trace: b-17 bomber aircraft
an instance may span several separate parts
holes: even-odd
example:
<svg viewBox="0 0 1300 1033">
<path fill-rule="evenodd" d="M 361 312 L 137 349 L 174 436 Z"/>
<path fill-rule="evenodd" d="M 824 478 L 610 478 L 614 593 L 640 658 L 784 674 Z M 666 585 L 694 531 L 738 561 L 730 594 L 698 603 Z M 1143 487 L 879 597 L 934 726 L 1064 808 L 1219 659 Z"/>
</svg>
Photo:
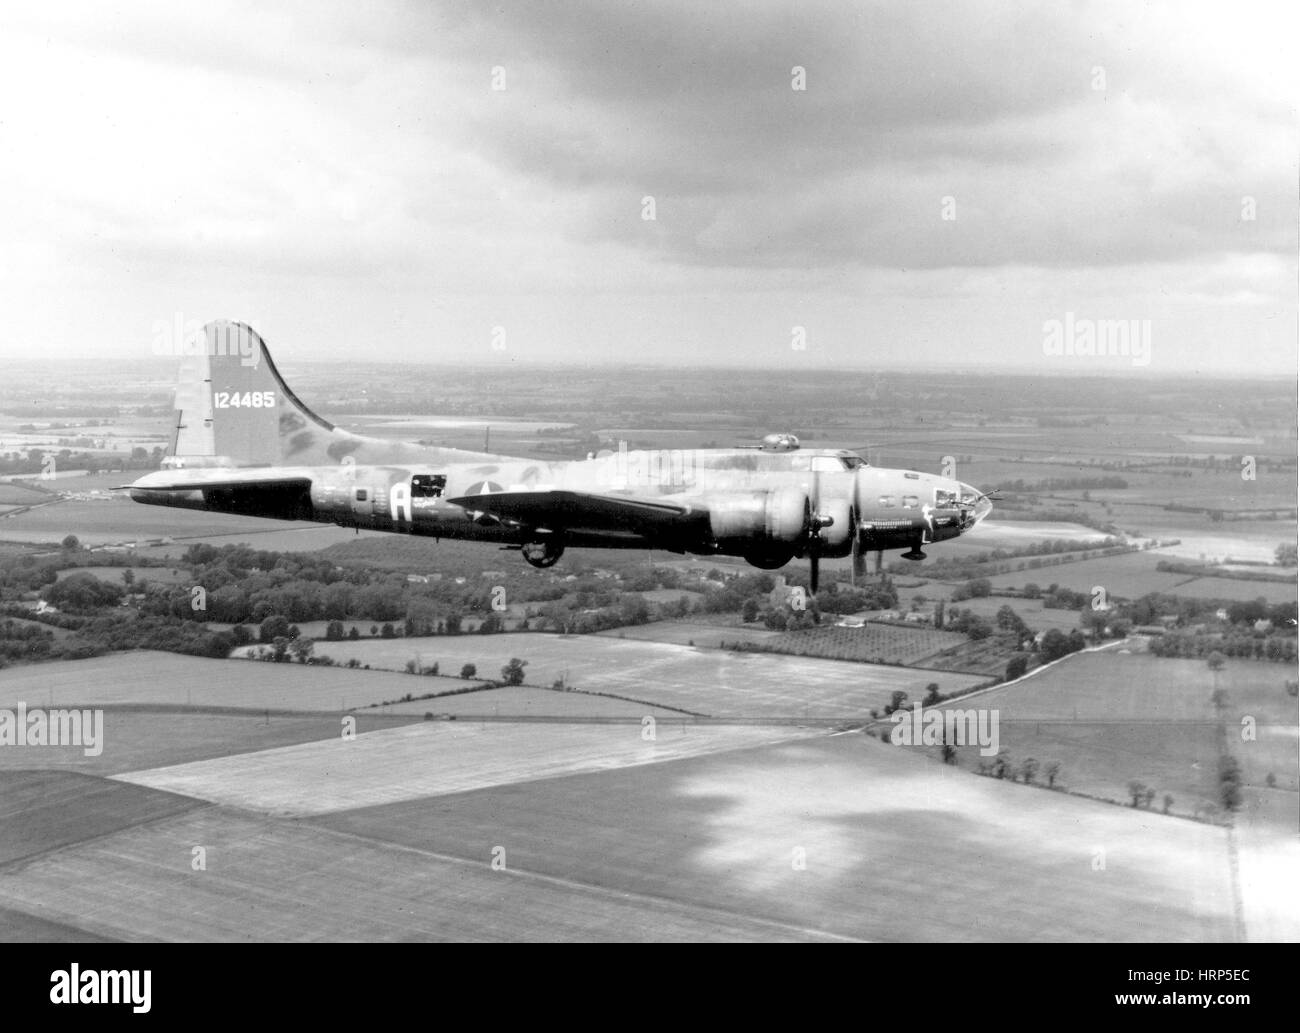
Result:
<svg viewBox="0 0 1300 1033">
<path fill-rule="evenodd" d="M 820 558 L 852 556 L 854 573 L 865 573 L 865 553 L 902 548 L 907 559 L 923 560 L 922 546 L 955 538 L 975 527 L 993 508 L 988 496 L 954 479 L 909 470 L 872 467 L 851 450 L 802 449 L 792 434 L 772 434 L 753 448 L 605 452 L 582 460 L 549 462 L 372 438 L 346 432 L 316 415 L 284 384 L 261 337 L 242 323 L 219 321 L 207 324 L 182 359 L 173 442 L 162 469 L 125 486 L 138 503 L 292 520 L 306 520 L 396 533 L 490 542 L 519 551 L 533 567 L 551 567 L 568 547 L 660 549 L 681 554 L 738 556 L 764 570 L 778 569 L 797 557 L 810 559 L 812 590 L 816 593 Z"/>
</svg>

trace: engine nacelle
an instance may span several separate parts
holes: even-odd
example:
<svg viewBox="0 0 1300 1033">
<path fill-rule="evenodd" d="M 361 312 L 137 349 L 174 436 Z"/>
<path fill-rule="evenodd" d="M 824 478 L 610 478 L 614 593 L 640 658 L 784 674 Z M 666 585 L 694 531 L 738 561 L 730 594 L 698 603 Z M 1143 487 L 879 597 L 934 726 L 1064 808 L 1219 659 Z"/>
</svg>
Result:
<svg viewBox="0 0 1300 1033">
<path fill-rule="evenodd" d="M 819 517 L 830 518 L 830 523 L 821 527 L 818 532 L 821 545 L 820 554 L 826 557 L 844 557 L 851 553 L 855 530 L 852 506 L 847 498 L 827 498 L 824 494 L 820 501 Z"/>
<path fill-rule="evenodd" d="M 809 527 L 810 507 L 806 493 L 796 488 L 782 488 L 771 491 L 717 496 L 707 499 L 712 538 L 720 545 L 788 545 L 792 551 L 800 545 Z"/>
</svg>

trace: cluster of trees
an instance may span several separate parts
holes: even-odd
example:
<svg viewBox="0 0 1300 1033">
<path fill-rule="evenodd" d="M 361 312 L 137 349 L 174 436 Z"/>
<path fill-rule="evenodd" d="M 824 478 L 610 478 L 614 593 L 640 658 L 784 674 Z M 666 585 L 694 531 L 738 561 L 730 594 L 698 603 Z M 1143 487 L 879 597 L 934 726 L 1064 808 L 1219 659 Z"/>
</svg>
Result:
<svg viewBox="0 0 1300 1033">
<path fill-rule="evenodd" d="M 1149 809 L 1157 795 L 1157 791 L 1138 780 L 1132 780 L 1127 783 L 1127 788 L 1130 798 L 1130 806 L 1135 808 L 1143 806 Z M 1174 803 L 1174 797 L 1166 792 L 1163 798 L 1163 813 L 1168 814 Z"/>
<path fill-rule="evenodd" d="M 87 573 L 74 573 L 43 588 L 41 595 L 46 602 L 69 614 L 90 614 L 106 608 L 119 606 L 125 594 L 125 586 L 102 580 Z"/>
<path fill-rule="evenodd" d="M 611 605 L 585 609 L 580 608 L 580 602 L 578 598 L 560 600 L 541 607 L 536 611 L 536 618 L 533 626 L 540 630 L 551 630 L 566 634 L 585 634 L 620 627 L 647 623 L 652 617 L 650 606 L 642 596 L 629 593 L 613 593 Z"/>
<path fill-rule="evenodd" d="M 983 598 L 992 595 L 992 585 L 988 578 L 975 578 L 955 587 L 951 597 L 954 602 L 974 598 Z"/>
<path fill-rule="evenodd" d="M 977 773 L 1000 779 L 1020 780 L 1027 785 L 1035 784 L 1040 772 L 1049 789 L 1055 789 L 1060 776 L 1060 762 L 1053 761 L 1043 765 L 1036 759 L 1031 757 L 1023 759 L 1019 764 L 1013 763 L 1012 758 L 1003 749 L 990 761 L 980 760 Z"/>
<path fill-rule="evenodd" d="M 1227 753 L 1220 754 L 1218 769 L 1219 789 L 1220 802 L 1224 808 L 1231 811 L 1237 809 L 1242 801 L 1241 783 L 1242 777 L 1240 764 L 1235 757 Z"/>
<path fill-rule="evenodd" d="M 146 611 L 229 623 L 260 622 L 273 613 L 295 622 L 354 619 L 404 623 L 408 634 L 457 634 L 467 614 L 483 614 L 483 633 L 505 629 L 495 608 L 502 587 L 511 603 L 551 603 L 538 609 L 544 627 L 589 631 L 643 622 L 653 616 L 643 597 L 622 590 L 626 587 L 636 592 L 681 587 L 686 579 L 668 567 L 642 572 L 628 585 L 588 575 L 563 585 L 525 573 L 503 577 L 503 586 L 480 579 L 466 579 L 464 585 L 449 577 L 427 582 L 409 582 L 400 573 L 334 564 L 327 556 L 260 552 L 243 547 L 199 545 L 189 549 L 185 558 L 192 566 L 193 583 L 206 589 L 206 610 L 194 614 L 190 589 L 181 585 L 154 591 L 144 603 Z M 697 610 L 722 611 L 754 586 L 739 578 L 695 600 L 668 604 L 670 617 Z"/>
<path fill-rule="evenodd" d="M 162 448 L 157 446 L 151 451 L 137 445 L 129 454 L 125 452 L 104 453 L 74 452 L 68 448 L 52 449 L 32 448 L 24 456 L 20 453 L 8 453 L 0 456 L 0 475 L 40 475 L 46 468 L 47 456 L 52 457 L 57 470 L 94 470 L 157 469 L 164 454 Z"/>
<path fill-rule="evenodd" d="M 1124 478 L 1115 476 L 1063 478 L 1048 478 L 1036 481 L 1026 481 L 1019 479 L 999 486 L 1000 491 L 1006 494 L 1026 492 L 1046 492 L 1076 490 L 1125 490 L 1130 486 Z"/>
<path fill-rule="evenodd" d="M 1295 634 L 1259 634 L 1238 630 L 1224 633 L 1181 631 L 1168 632 L 1152 639 L 1148 649 L 1153 655 L 1176 658 L 1207 658 L 1216 652 L 1234 658 L 1294 663 L 1297 659 L 1297 640 Z"/>
<path fill-rule="evenodd" d="M 512 658 L 501 669 L 500 679 L 496 684 L 506 686 L 520 686 L 524 680 L 524 669 L 529 662 L 518 658 Z M 427 676 L 439 676 L 439 665 L 436 661 L 431 665 L 421 667 L 414 659 L 405 664 L 406 673 Z M 477 666 L 472 663 L 464 663 L 460 669 L 459 678 L 466 680 L 477 678 Z"/>
<path fill-rule="evenodd" d="M 761 623 L 770 630 L 787 631 L 804 630 L 820 623 L 823 613 L 835 615 L 851 614 L 865 610 L 885 610 L 897 608 L 898 594 L 889 578 L 861 588 L 832 582 L 825 587 L 819 596 L 814 597 L 799 584 L 791 585 L 792 591 L 803 589 L 802 606 L 795 605 L 793 600 L 773 602 L 769 592 L 747 596 L 741 605 L 739 614 L 745 623 Z"/>
<path fill-rule="evenodd" d="M 962 610 L 953 606 L 945 622 L 944 630 L 967 635 L 971 640 L 979 641 L 990 637 L 993 633 L 994 627 L 987 619 L 968 610 Z"/>
<path fill-rule="evenodd" d="M 1276 628 L 1293 627 L 1297 616 L 1297 604 L 1293 602 L 1269 603 L 1262 596 L 1251 601 L 1195 598 L 1184 596 L 1149 593 L 1122 606 L 1123 614 L 1137 625 L 1152 624 L 1160 615 L 1176 615 L 1180 625 L 1215 620 L 1218 609 L 1225 609 L 1228 623 L 1236 625 L 1252 625 L 1259 620 L 1269 620 Z"/>
<path fill-rule="evenodd" d="M 14 662 L 32 662 L 54 659 L 81 659 L 102 654 L 105 650 L 102 645 L 74 637 L 61 640 L 55 637 L 53 632 L 41 627 L 9 620 L 0 621 L 0 669 Z"/>
<path fill-rule="evenodd" d="M 1058 629 L 1050 629 L 1044 635 L 1038 646 L 1038 654 L 1042 663 L 1048 663 L 1085 648 L 1087 644 L 1086 638 L 1079 629 L 1072 629 L 1068 634 Z"/>
<path fill-rule="evenodd" d="M 880 582 L 854 587 L 834 582 L 828 583 L 816 599 L 819 608 L 826 613 L 840 615 L 853 613 L 865 610 L 888 610 L 898 607 L 899 597 L 891 579 L 886 576 Z"/>
</svg>

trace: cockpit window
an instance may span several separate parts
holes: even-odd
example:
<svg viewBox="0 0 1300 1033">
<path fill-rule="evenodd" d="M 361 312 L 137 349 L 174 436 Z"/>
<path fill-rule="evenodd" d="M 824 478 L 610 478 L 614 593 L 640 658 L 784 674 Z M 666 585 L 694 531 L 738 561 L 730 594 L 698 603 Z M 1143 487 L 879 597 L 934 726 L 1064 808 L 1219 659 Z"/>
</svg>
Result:
<svg viewBox="0 0 1300 1033">
<path fill-rule="evenodd" d="M 866 466 L 866 462 L 861 456 L 847 456 L 840 458 L 844 465 L 845 469 L 851 470 Z"/>
<path fill-rule="evenodd" d="M 902 497 L 902 504 L 903 508 L 917 508 L 919 505 L 919 498 L 914 495 L 907 495 Z"/>
</svg>

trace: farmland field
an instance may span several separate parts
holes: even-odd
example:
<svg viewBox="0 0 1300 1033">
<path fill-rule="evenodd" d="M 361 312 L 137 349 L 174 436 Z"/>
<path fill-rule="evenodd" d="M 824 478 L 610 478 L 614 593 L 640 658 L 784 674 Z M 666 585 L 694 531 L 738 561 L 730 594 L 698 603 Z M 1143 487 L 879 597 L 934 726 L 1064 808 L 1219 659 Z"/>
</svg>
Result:
<svg viewBox="0 0 1300 1033">
<path fill-rule="evenodd" d="M 186 571 L 167 567 L 90 566 L 58 570 L 56 575 L 59 581 L 76 574 L 87 574 L 101 580 L 123 586 L 123 572 L 130 570 L 137 585 L 141 582 L 147 582 L 153 584 L 188 584 L 190 579 Z"/>
<path fill-rule="evenodd" d="M 598 633 L 601 637 L 610 638 L 662 642 L 680 645 L 693 645 L 697 647 L 720 647 L 723 642 L 730 643 L 738 641 L 762 643 L 775 640 L 781 633 L 764 628 L 760 625 L 739 623 L 735 625 L 673 620 L 652 622 L 647 624 L 627 626 Z"/>
<path fill-rule="evenodd" d="M 1224 726 L 1231 739 L 1243 716 L 1252 715 L 1262 731 L 1254 742 L 1233 742 L 1247 783 L 1260 785 L 1271 769 L 1282 788 L 1298 790 L 1294 698 L 1286 696 L 1282 683 L 1295 672 L 1279 664 L 1232 660 L 1218 675 L 1218 684 L 1229 692 L 1227 710 L 1219 716 L 1210 701 L 1216 678 L 1203 661 L 1165 659 L 1113 650 L 1075 655 L 1022 681 L 981 693 L 976 705 L 999 710 L 1002 742 L 1015 764 L 1027 757 L 1061 764 L 1060 782 L 1070 789 L 1122 802 L 1128 801 L 1127 783 L 1135 779 L 1157 790 L 1156 808 L 1167 791 L 1174 797 L 1173 813 L 1194 814 L 1200 805 L 1217 803 L 1216 768 Z M 976 751 L 964 748 L 963 766 L 976 767 Z"/>
<path fill-rule="evenodd" d="M 382 671 L 359 671 L 297 664 L 199 658 L 159 652 L 135 651 L 82 660 L 50 662 L 0 669 L 0 707 L 11 707 L 22 700 L 33 706 L 101 706 L 124 703 L 227 707 L 252 710 L 275 709 L 333 712 L 350 710 L 388 699 L 396 699 L 422 685 L 425 692 L 433 682 L 451 689 L 466 684 L 458 679 L 424 679 Z"/>
<path fill-rule="evenodd" d="M 694 602 L 700 598 L 700 594 L 694 590 L 680 589 L 656 589 L 637 593 L 648 602 L 657 604 L 670 603 L 676 603 L 684 597 L 689 602 Z"/>
<path fill-rule="evenodd" d="M 191 798 L 70 772 L 28 770 L 0 771 L 0 866 L 95 836 L 103 835 L 144 822 L 194 809 L 200 802 Z"/>
<path fill-rule="evenodd" d="M 618 720 L 640 724 L 644 717 L 651 716 L 662 722 L 695 721 L 679 712 L 651 705 L 579 691 L 560 691 L 544 688 L 520 687 L 502 687 L 389 704 L 363 711 L 367 714 L 420 716 L 432 714 L 438 717 L 451 716 L 461 720 L 494 719 L 595 721 Z"/>
<path fill-rule="evenodd" d="M 1138 526 L 1148 536 L 1161 539 L 1177 539 L 1180 544 L 1163 547 L 1159 553 L 1172 558 L 1198 560 L 1272 562 L 1278 543 L 1296 540 L 1296 522 L 1292 520 L 1265 521 L 1259 520 L 1212 523 L 1202 514 L 1170 512 L 1164 510 L 1116 506 L 1114 518 L 1122 527 Z"/>
<path fill-rule="evenodd" d="M 965 643 L 965 635 L 926 628 L 871 622 L 860 628 L 843 628 L 827 624 L 825 617 L 821 626 L 802 630 L 786 632 L 764 643 L 765 647 L 784 653 L 829 659 L 892 664 L 917 665 L 943 651 Z"/>
<path fill-rule="evenodd" d="M 1261 597 L 1272 604 L 1297 600 L 1297 586 L 1293 583 L 1268 582 L 1214 577 L 1203 577 L 1185 581 L 1172 589 L 1171 594 L 1199 598 L 1222 599 L 1238 601 L 1252 601 Z"/>
<path fill-rule="evenodd" d="M 607 693 L 715 717 L 853 719 L 889 702 L 893 690 L 922 695 L 928 682 L 937 681 L 944 693 L 971 686 L 985 680 L 975 675 L 767 654 L 752 654 L 599 636 L 564 636 L 530 633 L 442 637 L 430 639 L 367 640 L 317 644 L 317 653 L 343 663 L 352 657 L 375 668 L 402 670 L 409 659 L 417 659 L 423 667 L 437 662 L 443 672 L 455 673 L 466 663 L 476 664 L 480 677 L 494 677 L 512 656 L 528 661 L 524 679 L 531 685 L 549 686 L 561 678 L 570 688 Z"/>
<path fill-rule="evenodd" d="M 770 921 L 873 941 L 1142 940 L 1209 941 L 1233 938 L 1232 907 L 1223 829 L 1168 819 L 1155 828 L 1124 809 L 966 775 L 856 735 L 801 740 L 636 769 L 579 775 L 319 816 L 307 822 L 440 855 L 476 859 L 486 843 L 502 842 L 519 869 L 589 885 L 618 887 L 630 894 L 762 916 Z M 1109 844 L 1111 863 L 1104 881 L 1091 870 L 1090 851 L 1097 841 Z M 794 847 L 804 850 L 806 870 L 791 870 Z"/>
<path fill-rule="evenodd" d="M 1019 652 L 1014 641 L 1005 636 L 993 635 L 981 640 L 965 639 L 927 659 L 927 663 L 946 670 L 1001 677 L 1011 659 Z"/>
<path fill-rule="evenodd" d="M 36 767 L 88 774 L 105 775 L 339 737 L 342 719 L 336 714 L 294 714 L 251 712 L 212 712 L 198 707 L 113 705 L 106 707 L 103 720 L 103 751 L 96 756 L 87 756 L 82 746 L 45 747 L 37 753 L 22 749 L 0 749 L 0 772 Z M 397 710 L 361 709 L 351 712 L 358 733 L 421 721 L 423 714 Z"/>
<path fill-rule="evenodd" d="M 19 483 L 8 481 L 0 481 L 0 505 L 9 506 L 20 506 L 37 505 L 51 501 L 56 497 L 47 490 L 42 491 Z"/>
<path fill-rule="evenodd" d="M 965 543 L 980 549 L 1017 548 L 1044 540 L 1069 540 L 1100 541 L 1107 537 L 1104 533 L 1085 525 L 1066 522 L 1044 521 L 999 521 L 994 515 L 982 521 L 970 536 L 952 544 Z"/>
<path fill-rule="evenodd" d="M 489 847 L 464 859 L 402 849 L 364 837 L 209 806 L 194 812 L 93 840 L 33 860 L 21 868 L 0 871 L 0 914 L 9 909 L 40 923 L 85 931 L 77 940 L 98 938 L 172 942 L 586 942 L 605 939 L 624 941 L 814 941 L 834 938 L 813 930 L 785 927 L 747 915 L 629 896 L 618 886 L 589 885 L 491 869 Z M 168 863 L 162 859 L 189 858 L 194 844 L 206 844 L 221 864 L 213 878 L 196 878 L 187 863 Z"/>
<path fill-rule="evenodd" d="M 339 736 L 278 748 L 125 773 L 115 777 L 127 782 L 265 813 L 304 815 L 454 793 L 583 772 L 657 764 L 694 756 L 823 734 L 809 729 L 738 726 L 680 725 L 648 739 L 639 722 L 615 724 L 420 722 L 363 734 L 350 741 Z"/>
<path fill-rule="evenodd" d="M 40 507 L 0 520 L 0 540 L 41 543 L 58 543 L 67 534 L 74 534 L 86 545 L 110 544 L 165 537 L 190 538 L 266 530 L 276 527 L 304 526 L 227 514 L 183 511 L 138 504 L 126 498 L 116 498 L 109 500 L 71 500 Z"/>
<path fill-rule="evenodd" d="M 1045 590 L 1051 583 L 1079 592 L 1090 592 L 1094 586 L 1103 586 L 1109 595 L 1121 598 L 1134 599 L 1151 592 L 1166 592 L 1187 579 L 1186 575 L 1158 572 L 1155 567 L 1162 557 L 1148 551 L 1048 566 L 998 575 L 989 579 L 995 589 L 1020 588 L 1033 582 Z"/>
</svg>

